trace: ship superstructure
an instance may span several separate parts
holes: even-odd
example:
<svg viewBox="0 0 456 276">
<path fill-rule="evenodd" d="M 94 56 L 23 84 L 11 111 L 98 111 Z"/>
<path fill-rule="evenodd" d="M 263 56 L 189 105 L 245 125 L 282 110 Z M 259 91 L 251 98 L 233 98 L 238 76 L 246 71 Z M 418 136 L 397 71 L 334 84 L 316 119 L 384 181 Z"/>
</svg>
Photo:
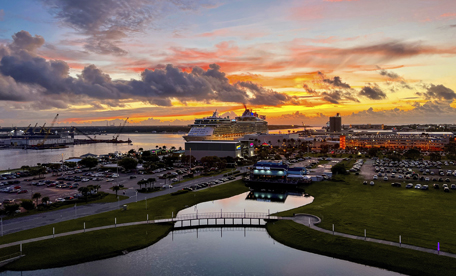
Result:
<svg viewBox="0 0 456 276">
<path fill-rule="evenodd" d="M 228 117 L 220 117 L 217 111 L 214 112 L 212 116 L 207 117 L 195 120 L 194 124 L 190 125 L 191 129 L 187 135 L 182 137 L 187 141 L 216 140 L 234 140 L 247 134 L 264 133 L 268 132 L 267 122 L 265 121 L 266 117 L 253 112 L 253 110 L 246 108 L 242 115 L 232 119 Z"/>
</svg>

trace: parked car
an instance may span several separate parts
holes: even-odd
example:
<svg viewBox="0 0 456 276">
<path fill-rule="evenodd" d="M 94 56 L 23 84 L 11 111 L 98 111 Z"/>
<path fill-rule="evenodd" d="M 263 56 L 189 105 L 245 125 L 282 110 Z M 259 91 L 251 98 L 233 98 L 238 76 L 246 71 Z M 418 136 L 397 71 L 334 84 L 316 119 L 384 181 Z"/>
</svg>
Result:
<svg viewBox="0 0 456 276">
<path fill-rule="evenodd" d="M 370 181 L 370 185 L 372 186 L 376 184 L 375 183 L 374 181 Z"/>
<path fill-rule="evenodd" d="M 456 190 L 456 185 L 455 184 L 451 184 L 451 187 L 449 187 L 453 190 Z"/>
<path fill-rule="evenodd" d="M 19 194 L 25 193 L 29 192 L 25 189 L 21 189 L 23 190 L 20 190 L 16 193 Z"/>
<path fill-rule="evenodd" d="M 445 192 L 449 193 L 450 191 L 451 190 L 447 187 L 445 187 L 444 189 L 444 193 Z"/>
<path fill-rule="evenodd" d="M 63 202 L 66 200 L 63 198 L 58 198 L 54 201 L 59 202 Z"/>
<path fill-rule="evenodd" d="M 363 181 L 363 185 L 367 185 L 369 183 L 367 181 Z"/>
<path fill-rule="evenodd" d="M 417 189 L 421 189 L 422 188 L 421 184 L 416 184 L 414 188 Z"/>
<path fill-rule="evenodd" d="M 401 187 L 401 183 L 400 183 L 395 182 L 390 185 L 393 187 Z"/>
<path fill-rule="evenodd" d="M 412 183 L 408 183 L 405 188 L 408 189 L 409 189 L 413 188 L 413 184 Z"/>
<path fill-rule="evenodd" d="M 428 185 L 423 185 L 421 188 L 421 190 L 428 190 Z"/>
<path fill-rule="evenodd" d="M 136 177 L 135 175 L 132 175 L 128 178 L 133 179 L 137 178 Z"/>
<path fill-rule="evenodd" d="M 434 189 L 439 189 L 439 184 L 433 184 Z"/>
</svg>

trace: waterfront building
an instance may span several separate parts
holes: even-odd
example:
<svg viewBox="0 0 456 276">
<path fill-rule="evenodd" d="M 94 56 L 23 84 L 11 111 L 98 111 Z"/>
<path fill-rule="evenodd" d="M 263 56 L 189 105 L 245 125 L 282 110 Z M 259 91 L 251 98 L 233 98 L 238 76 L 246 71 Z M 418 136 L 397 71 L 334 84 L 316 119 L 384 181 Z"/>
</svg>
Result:
<svg viewBox="0 0 456 276">
<path fill-rule="evenodd" d="M 418 148 L 427 151 L 443 151 L 445 146 L 452 140 L 455 138 L 452 132 L 402 132 L 380 133 L 363 133 L 349 135 L 345 137 L 345 144 L 347 149 L 360 148 L 383 148 L 403 150 L 407 150 L 413 148 Z"/>
<path fill-rule="evenodd" d="M 341 117 L 339 113 L 336 114 L 338 115 L 331 117 L 330 116 L 329 125 L 329 131 L 332 132 L 341 132 L 342 128 L 342 121 Z"/>
<path fill-rule="evenodd" d="M 244 142 L 249 142 L 254 143 L 255 147 L 266 143 L 271 146 L 277 147 L 290 145 L 297 146 L 300 141 L 299 134 L 295 133 L 289 134 L 271 134 L 264 133 L 260 134 L 249 134 L 237 140 Z"/>
<path fill-rule="evenodd" d="M 185 143 L 185 155 L 191 155 L 197 159 L 195 160 L 199 160 L 203 157 L 208 156 L 216 156 L 221 158 L 225 157 L 242 158 L 254 155 L 254 149 L 253 144 L 251 145 L 237 141 L 190 141 Z"/>
<path fill-rule="evenodd" d="M 258 161 L 255 165 L 251 167 L 250 173 L 248 178 L 246 178 L 246 182 L 250 184 L 276 184 L 280 185 L 284 184 L 291 185 L 297 185 L 303 183 L 309 182 L 311 180 L 307 175 L 307 169 L 302 167 L 291 167 L 283 162 L 282 160 L 261 160 L 263 161 Z"/>
</svg>

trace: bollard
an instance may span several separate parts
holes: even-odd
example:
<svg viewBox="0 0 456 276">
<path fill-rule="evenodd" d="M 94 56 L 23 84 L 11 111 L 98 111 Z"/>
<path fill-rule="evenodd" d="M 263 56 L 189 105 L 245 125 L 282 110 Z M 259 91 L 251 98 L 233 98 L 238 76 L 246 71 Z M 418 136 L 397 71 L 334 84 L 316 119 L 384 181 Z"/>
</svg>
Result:
<svg viewBox="0 0 456 276">
<path fill-rule="evenodd" d="M 149 214 L 147 214 L 147 223 L 149 223 Z"/>
<path fill-rule="evenodd" d="M 366 229 L 364 229 L 364 235 L 365 241 L 367 236 L 366 233 Z"/>
<path fill-rule="evenodd" d="M 335 233 L 334 228 L 334 224 L 332 224 L 332 226 L 333 236 Z"/>
<path fill-rule="evenodd" d="M 115 228 L 117 226 L 116 217 L 115 219 Z"/>
<path fill-rule="evenodd" d="M 84 221 L 84 234 L 86 230 L 86 225 Z"/>
<path fill-rule="evenodd" d="M 53 238 L 55 238 L 55 228 L 53 226 Z"/>
</svg>

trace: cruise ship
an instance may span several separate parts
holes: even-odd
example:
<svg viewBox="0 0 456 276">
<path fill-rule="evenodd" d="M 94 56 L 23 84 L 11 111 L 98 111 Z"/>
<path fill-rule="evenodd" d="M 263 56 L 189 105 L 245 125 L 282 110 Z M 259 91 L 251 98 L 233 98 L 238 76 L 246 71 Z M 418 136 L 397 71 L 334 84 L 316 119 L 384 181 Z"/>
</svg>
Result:
<svg viewBox="0 0 456 276">
<path fill-rule="evenodd" d="M 205 118 L 195 120 L 194 124 L 190 125 L 191 129 L 187 135 L 182 137 L 187 141 L 218 140 L 235 140 L 247 134 L 268 133 L 268 128 L 266 120 L 265 122 L 266 117 L 253 112 L 253 110 L 245 108 L 245 110 L 241 116 L 231 119 L 228 117 L 220 117 L 216 110 L 213 115 Z"/>
</svg>

